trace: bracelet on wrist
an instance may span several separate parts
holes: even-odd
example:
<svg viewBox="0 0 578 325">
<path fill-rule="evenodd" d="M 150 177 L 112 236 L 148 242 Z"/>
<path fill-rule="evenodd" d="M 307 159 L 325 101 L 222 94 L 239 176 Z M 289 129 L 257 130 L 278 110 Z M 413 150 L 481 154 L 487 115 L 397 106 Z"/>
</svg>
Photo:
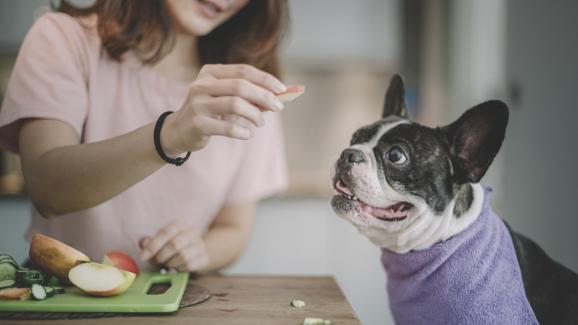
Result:
<svg viewBox="0 0 578 325">
<path fill-rule="evenodd" d="M 191 153 L 189 150 L 184 157 L 180 157 L 172 158 L 167 155 L 164 151 L 161 144 L 160 135 L 162 127 L 167 116 L 173 113 L 173 111 L 168 111 L 161 114 L 157 120 L 154 130 L 154 142 L 155 148 L 157 152 L 161 159 L 168 163 L 176 166 L 180 166 L 190 157 Z"/>
</svg>

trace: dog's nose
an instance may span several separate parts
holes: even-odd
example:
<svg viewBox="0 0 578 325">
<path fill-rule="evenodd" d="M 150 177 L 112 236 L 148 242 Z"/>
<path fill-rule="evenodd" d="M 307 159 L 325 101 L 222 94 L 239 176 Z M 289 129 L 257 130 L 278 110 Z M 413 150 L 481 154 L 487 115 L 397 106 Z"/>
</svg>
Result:
<svg viewBox="0 0 578 325">
<path fill-rule="evenodd" d="M 354 163 L 361 163 L 366 161 L 365 158 L 364 154 L 361 150 L 357 149 L 350 148 L 346 149 L 342 152 L 342 154 L 341 159 L 346 162 L 353 164 Z"/>
</svg>

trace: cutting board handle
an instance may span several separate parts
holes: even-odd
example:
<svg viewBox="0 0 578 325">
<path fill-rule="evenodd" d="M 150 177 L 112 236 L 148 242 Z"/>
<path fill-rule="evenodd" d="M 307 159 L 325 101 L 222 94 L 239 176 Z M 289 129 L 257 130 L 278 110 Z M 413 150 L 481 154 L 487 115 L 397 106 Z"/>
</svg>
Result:
<svg viewBox="0 0 578 325">
<path fill-rule="evenodd" d="M 169 294 L 173 291 L 179 288 L 172 282 L 176 279 L 168 275 L 157 274 L 153 276 L 148 279 L 147 283 L 143 286 L 143 290 L 142 294 L 149 295 L 158 295 Z"/>
</svg>

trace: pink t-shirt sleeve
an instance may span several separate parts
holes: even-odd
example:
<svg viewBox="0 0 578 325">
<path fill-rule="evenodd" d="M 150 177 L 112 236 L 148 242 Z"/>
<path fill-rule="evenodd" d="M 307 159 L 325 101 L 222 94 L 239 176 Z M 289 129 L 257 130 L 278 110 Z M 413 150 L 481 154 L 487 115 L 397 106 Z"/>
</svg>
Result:
<svg viewBox="0 0 578 325">
<path fill-rule="evenodd" d="M 225 202 L 226 205 L 232 205 L 254 201 L 279 193 L 286 189 L 288 183 L 287 170 L 282 132 L 281 120 L 278 113 L 267 112 L 264 116 L 265 118 L 265 126 L 257 130 L 255 136 L 247 142 L 243 149 L 241 160 L 237 168 L 236 175 L 229 189 Z"/>
<path fill-rule="evenodd" d="M 13 151 L 18 151 L 18 120 L 26 118 L 43 118 L 61 120 L 71 125 L 80 136 L 85 118 L 88 110 L 86 71 L 87 67 L 86 42 L 82 27 L 72 18 L 63 14 L 52 13 L 44 15 L 37 20 L 29 31 L 23 42 L 13 69 L 2 106 L 0 110 L 0 147 Z"/>
</svg>

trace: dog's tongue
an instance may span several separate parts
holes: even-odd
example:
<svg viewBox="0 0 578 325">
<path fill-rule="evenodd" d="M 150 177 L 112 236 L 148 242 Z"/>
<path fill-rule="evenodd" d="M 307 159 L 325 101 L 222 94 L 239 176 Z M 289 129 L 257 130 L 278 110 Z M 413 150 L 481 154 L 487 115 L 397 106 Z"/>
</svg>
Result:
<svg viewBox="0 0 578 325">
<path fill-rule="evenodd" d="M 344 193 L 348 195 L 353 196 L 353 194 L 349 188 L 340 180 L 336 183 L 336 188 Z"/>
<path fill-rule="evenodd" d="M 363 213 L 371 215 L 380 218 L 391 219 L 403 217 L 407 216 L 407 211 L 404 211 L 404 205 L 406 204 L 401 202 L 386 208 L 382 208 L 374 207 L 368 205 L 361 202 L 361 210 Z"/>
</svg>

